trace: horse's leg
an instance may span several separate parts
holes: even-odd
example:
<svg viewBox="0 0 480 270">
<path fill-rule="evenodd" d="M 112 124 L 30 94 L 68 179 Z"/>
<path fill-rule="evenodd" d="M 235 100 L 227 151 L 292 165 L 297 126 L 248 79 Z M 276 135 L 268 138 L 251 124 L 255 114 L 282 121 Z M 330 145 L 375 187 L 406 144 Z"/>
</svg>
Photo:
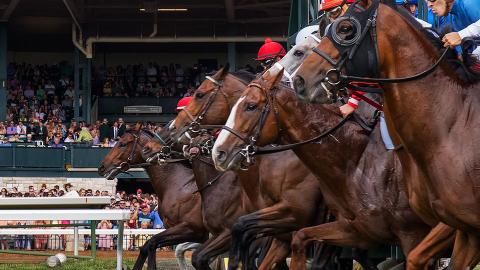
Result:
<svg viewBox="0 0 480 270">
<path fill-rule="evenodd" d="M 438 225 L 433 228 L 429 234 L 425 237 L 421 243 L 417 245 L 414 249 L 409 252 L 404 249 L 404 253 L 407 254 L 407 270 L 427 270 L 428 266 L 429 260 L 451 246 L 452 246 L 455 236 L 455 229 L 443 223 L 439 223 Z"/>
<path fill-rule="evenodd" d="M 180 270 L 188 270 L 188 267 L 185 258 L 185 252 L 189 250 L 194 250 L 200 247 L 201 245 L 200 243 L 188 242 L 177 245 L 175 250 L 175 254 Z"/>
<path fill-rule="evenodd" d="M 231 235 L 230 231 L 226 230 L 220 234 L 207 240 L 205 243 L 192 254 L 192 265 L 198 270 L 209 270 L 211 269 L 209 265 L 210 259 L 216 256 L 220 255 L 228 250 L 230 246 L 231 242 Z"/>
<path fill-rule="evenodd" d="M 248 255 L 249 261 L 248 265 L 248 269 L 253 269 L 257 268 L 258 264 L 259 266 L 265 258 L 272 244 L 272 242 L 274 238 L 272 237 L 262 237 L 264 238 L 259 238 L 254 241 L 250 246 Z"/>
<path fill-rule="evenodd" d="M 188 223 L 181 223 L 162 232 L 153 236 L 146 244 L 140 248 L 140 253 L 134 266 L 133 270 L 141 270 L 145 261 L 145 256 L 148 255 L 148 265 L 147 269 L 152 270 L 156 270 L 156 252 L 157 248 L 161 247 L 174 245 L 189 241 L 198 242 L 203 242 L 207 236 L 204 232 L 200 232 L 192 229 Z"/>
<path fill-rule="evenodd" d="M 302 270 L 306 269 L 306 248 L 307 244 L 313 241 L 322 241 L 328 244 L 343 246 L 367 246 L 367 243 L 357 236 L 358 234 L 349 231 L 347 228 L 337 221 L 334 222 L 326 223 L 313 227 L 304 228 L 295 233 L 294 233 L 292 241 L 292 257 L 290 267 L 293 270 Z"/>
<path fill-rule="evenodd" d="M 472 270 L 480 260 L 480 240 L 478 235 L 471 234 L 458 230 L 457 229 L 456 234 L 454 248 L 451 261 L 448 269 L 463 270 Z"/>
<path fill-rule="evenodd" d="M 246 256 L 245 252 L 252 241 L 256 238 L 260 232 L 263 236 L 267 236 L 290 232 L 298 228 L 298 225 L 296 219 L 293 215 L 290 207 L 284 203 L 278 203 L 274 205 L 244 216 L 239 218 L 232 228 L 232 234 L 234 245 L 231 250 L 233 257 L 229 264 L 229 269 L 236 269 L 240 260 L 244 262 L 246 261 Z"/>
<path fill-rule="evenodd" d="M 257 270 L 270 270 L 274 266 L 276 267 L 273 269 L 285 269 L 281 267 L 283 267 L 286 259 L 290 252 L 290 243 L 279 240 L 274 237 L 272 244 L 268 250 L 267 254 Z"/>
</svg>

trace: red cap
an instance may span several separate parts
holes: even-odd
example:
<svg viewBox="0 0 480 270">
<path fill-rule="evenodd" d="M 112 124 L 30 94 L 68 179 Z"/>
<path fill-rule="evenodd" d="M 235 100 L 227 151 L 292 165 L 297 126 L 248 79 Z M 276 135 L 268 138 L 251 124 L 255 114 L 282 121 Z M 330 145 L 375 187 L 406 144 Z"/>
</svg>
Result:
<svg viewBox="0 0 480 270">
<path fill-rule="evenodd" d="M 137 193 L 142 193 L 142 189 L 137 189 Z"/>
<path fill-rule="evenodd" d="M 176 110 L 179 111 L 185 108 L 188 104 L 192 98 L 192 97 L 188 96 L 190 97 L 185 97 L 181 99 L 178 101 Z"/>
<path fill-rule="evenodd" d="M 331 9 L 341 5 L 345 1 L 343 0 L 322 0 L 321 7 L 320 5 L 320 10 L 323 11 Z M 355 2 L 355 0 L 346 0 L 345 3 L 346 4 L 350 4 Z"/>
<path fill-rule="evenodd" d="M 280 56 L 281 57 L 285 56 L 286 52 L 282 45 L 279 43 L 275 42 L 270 38 L 266 38 L 264 43 L 260 48 L 258 52 L 256 60 L 261 61 L 266 59 L 273 58 Z"/>
<path fill-rule="evenodd" d="M 142 208 L 147 208 L 148 207 L 146 203 L 142 203 L 140 207 L 140 208 L 144 209 Z"/>
</svg>

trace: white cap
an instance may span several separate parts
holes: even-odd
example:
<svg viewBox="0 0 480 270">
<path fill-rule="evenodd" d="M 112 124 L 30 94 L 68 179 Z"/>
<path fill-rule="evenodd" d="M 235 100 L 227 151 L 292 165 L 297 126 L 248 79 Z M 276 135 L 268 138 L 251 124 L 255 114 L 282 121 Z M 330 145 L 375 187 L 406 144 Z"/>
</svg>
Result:
<svg viewBox="0 0 480 270">
<path fill-rule="evenodd" d="M 317 35 L 319 32 L 319 26 L 317 25 L 310 25 L 312 26 L 308 26 L 302 29 L 298 32 L 295 40 L 295 44 L 299 44 L 300 43 L 311 35 Z"/>
</svg>

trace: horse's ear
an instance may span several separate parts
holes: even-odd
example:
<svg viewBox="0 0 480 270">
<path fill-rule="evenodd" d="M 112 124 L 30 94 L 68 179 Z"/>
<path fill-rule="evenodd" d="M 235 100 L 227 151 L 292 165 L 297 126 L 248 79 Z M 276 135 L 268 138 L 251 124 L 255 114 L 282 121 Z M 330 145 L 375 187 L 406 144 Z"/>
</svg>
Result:
<svg viewBox="0 0 480 270">
<path fill-rule="evenodd" d="M 262 77 L 266 82 L 266 88 L 269 89 L 273 88 L 276 84 L 280 82 L 283 76 L 283 74 L 284 68 L 282 67 L 278 68 L 271 68 L 265 72 L 262 76 Z"/>
<path fill-rule="evenodd" d="M 223 80 L 225 77 L 229 72 L 230 64 L 227 62 L 224 67 L 223 67 L 214 75 L 215 79 L 219 80 Z"/>
<path fill-rule="evenodd" d="M 377 1 L 375 0 L 359 0 L 361 1 L 357 2 L 359 5 L 366 9 L 367 8 L 371 5 L 373 1 Z M 388 1 L 390 0 L 385 0 Z"/>
<path fill-rule="evenodd" d="M 135 131 L 137 131 L 141 130 L 141 129 L 143 125 L 142 122 L 138 121 L 137 123 L 136 121 L 135 129 L 134 127 Z"/>
</svg>

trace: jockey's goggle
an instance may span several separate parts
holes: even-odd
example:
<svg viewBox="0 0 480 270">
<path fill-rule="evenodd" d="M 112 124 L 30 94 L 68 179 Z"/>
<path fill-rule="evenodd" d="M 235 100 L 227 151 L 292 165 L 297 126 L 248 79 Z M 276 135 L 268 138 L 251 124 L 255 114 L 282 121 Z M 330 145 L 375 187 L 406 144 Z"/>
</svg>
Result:
<svg viewBox="0 0 480 270">
<path fill-rule="evenodd" d="M 331 19 L 335 19 L 340 16 L 342 10 L 342 6 L 338 6 L 336 7 L 326 11 L 325 14 L 326 12 L 327 17 Z"/>
<path fill-rule="evenodd" d="M 267 68 L 271 67 L 276 61 L 276 58 L 269 58 L 262 60 L 260 63 L 262 67 Z"/>
</svg>

